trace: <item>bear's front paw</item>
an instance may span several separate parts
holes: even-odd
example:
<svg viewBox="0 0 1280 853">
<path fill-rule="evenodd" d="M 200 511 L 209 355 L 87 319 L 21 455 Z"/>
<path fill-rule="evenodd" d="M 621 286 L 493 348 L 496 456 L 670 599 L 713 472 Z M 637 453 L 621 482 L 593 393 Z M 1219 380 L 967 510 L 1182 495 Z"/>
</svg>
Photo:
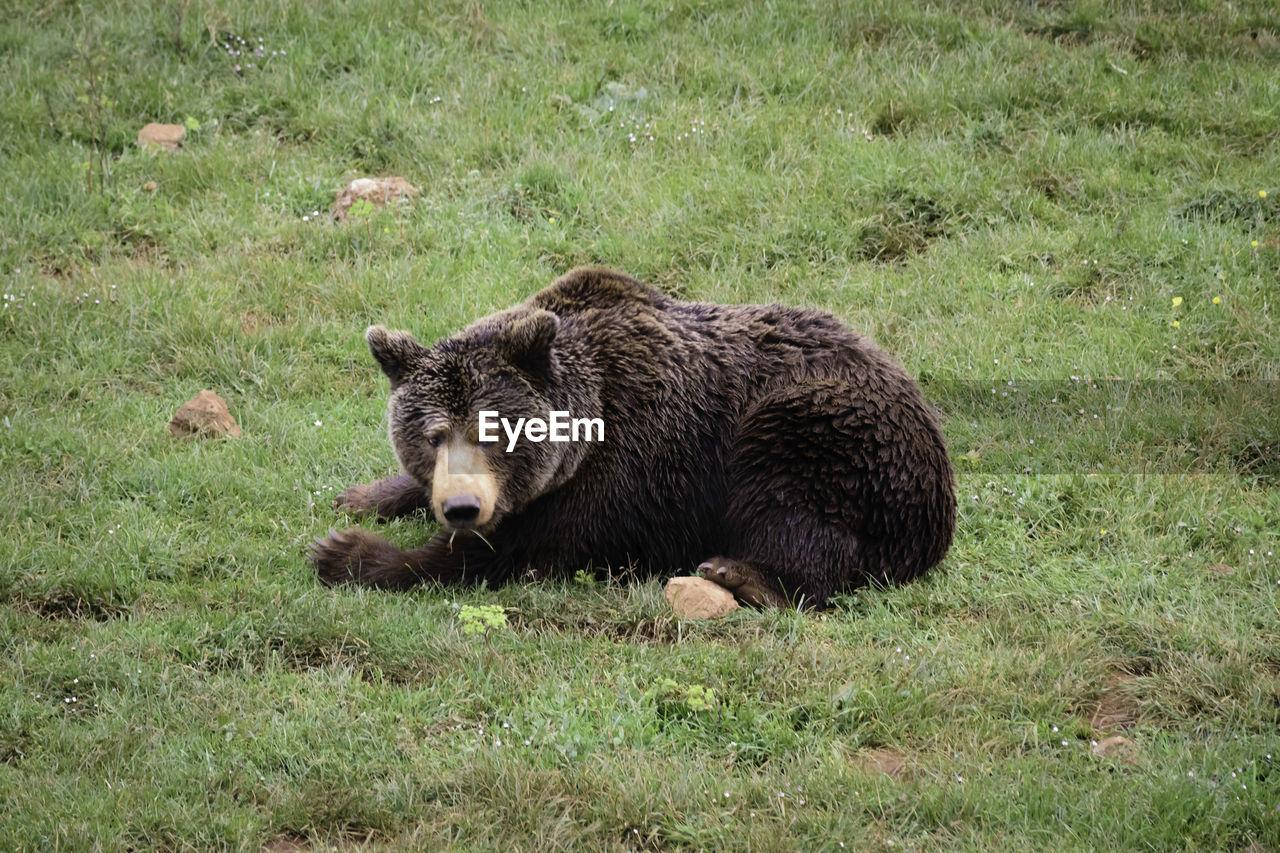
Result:
<svg viewBox="0 0 1280 853">
<path fill-rule="evenodd" d="M 322 582 L 329 585 L 352 582 L 378 584 L 387 572 L 388 567 L 395 565 L 395 556 L 400 552 L 393 545 L 358 527 L 353 527 L 337 533 L 331 529 L 328 537 L 315 539 L 308 552 L 308 556 Z"/>
<path fill-rule="evenodd" d="M 331 503 L 335 509 L 357 518 L 363 518 L 375 514 L 377 510 L 377 504 L 372 494 L 371 484 L 358 484 L 350 487 L 338 494 Z"/>
<path fill-rule="evenodd" d="M 776 585 L 768 581 L 758 569 L 747 563 L 722 557 L 714 557 L 698 565 L 706 578 L 732 592 L 737 599 L 743 603 L 757 608 L 770 607 L 786 607 L 790 604 Z"/>
</svg>

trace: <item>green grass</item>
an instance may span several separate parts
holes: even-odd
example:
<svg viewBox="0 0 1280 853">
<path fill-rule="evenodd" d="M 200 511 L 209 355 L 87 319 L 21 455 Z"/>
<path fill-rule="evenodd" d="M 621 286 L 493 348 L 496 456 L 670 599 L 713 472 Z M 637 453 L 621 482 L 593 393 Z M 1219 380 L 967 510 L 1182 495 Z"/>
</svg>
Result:
<svg viewBox="0 0 1280 853">
<path fill-rule="evenodd" d="M 1280 318 L 1280 40 L 1271 3 L 730 2 L 160 3 L 6 4 L 0 44 L 0 144 L 5 219 L 0 254 L 0 832 L 0 849 L 490 849 L 1259 850 L 1280 848 Z M 741 612 L 714 624 L 675 621 L 654 579 L 571 580 L 396 595 L 318 587 L 303 557 L 307 542 L 333 524 L 332 493 L 394 469 L 383 427 L 386 388 L 361 339 L 373 321 L 435 338 L 536 291 L 572 264 L 606 262 L 688 298 L 821 306 L 877 339 L 910 369 L 945 415 L 962 501 L 957 542 L 941 569 L 910 586 L 848 594 L 827 614 Z M 335 226 L 326 210 L 347 179 L 399 173 L 423 189 L 414 203 Z M 176 441 L 165 430 L 173 410 L 203 387 L 225 396 L 245 433 L 238 441 Z M 132 144 L 145 122 L 192 123 L 182 151 L 153 154 Z M 507 624 L 474 636 L 461 606 L 503 606 Z M 1094 756 L 1092 742 L 1118 732 L 1133 743 L 1134 761 Z M 220 47 L 232 35 L 266 47 L 254 67 Z M 424 536 L 419 522 L 396 521 L 386 533 L 404 544 Z"/>
</svg>

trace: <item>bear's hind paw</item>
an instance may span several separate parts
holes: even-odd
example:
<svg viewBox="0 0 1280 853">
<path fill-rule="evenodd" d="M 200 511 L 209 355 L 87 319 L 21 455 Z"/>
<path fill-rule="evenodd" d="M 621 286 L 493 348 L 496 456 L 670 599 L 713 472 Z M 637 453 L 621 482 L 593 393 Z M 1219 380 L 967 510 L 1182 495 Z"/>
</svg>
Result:
<svg viewBox="0 0 1280 853">
<path fill-rule="evenodd" d="M 737 599 L 743 603 L 757 608 L 770 607 L 788 607 L 789 603 L 786 598 L 774 584 L 769 582 L 759 570 L 747 563 L 722 557 L 714 557 L 698 565 L 706 578 L 732 592 Z"/>
</svg>

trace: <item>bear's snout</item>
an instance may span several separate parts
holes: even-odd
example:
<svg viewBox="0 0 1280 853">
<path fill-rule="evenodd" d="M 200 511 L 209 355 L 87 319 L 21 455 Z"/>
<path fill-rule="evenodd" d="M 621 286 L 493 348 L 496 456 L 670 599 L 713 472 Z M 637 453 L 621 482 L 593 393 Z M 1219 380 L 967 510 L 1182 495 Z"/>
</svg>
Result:
<svg viewBox="0 0 1280 853">
<path fill-rule="evenodd" d="M 432 504 L 437 521 L 454 529 L 483 529 L 494 521 L 495 511 L 499 498 L 500 486 L 494 475 L 482 450 L 461 435 L 455 433 L 437 452 L 432 485 Z"/>
<path fill-rule="evenodd" d="M 445 500 L 442 505 L 442 512 L 446 521 L 453 527 L 462 528 L 474 526 L 480 514 L 481 508 L 481 499 L 475 494 L 464 494 L 451 497 Z"/>
</svg>

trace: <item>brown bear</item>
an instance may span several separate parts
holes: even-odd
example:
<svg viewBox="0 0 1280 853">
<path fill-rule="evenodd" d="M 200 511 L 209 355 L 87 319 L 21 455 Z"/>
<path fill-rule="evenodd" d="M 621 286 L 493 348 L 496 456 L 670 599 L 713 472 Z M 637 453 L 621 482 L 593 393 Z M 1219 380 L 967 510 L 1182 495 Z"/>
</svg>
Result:
<svg viewBox="0 0 1280 853">
<path fill-rule="evenodd" d="M 480 320 L 455 336 L 425 348 L 406 333 L 371 326 L 366 340 L 391 383 L 389 434 L 404 474 L 347 489 L 334 503 L 352 513 L 393 517 L 428 508 L 442 527 L 422 547 L 407 551 L 363 529 L 353 528 L 316 540 L 309 554 L 321 580 L 399 589 L 418 583 L 500 582 L 531 571 L 535 576 L 620 565 L 673 574 L 696 566 L 747 604 L 825 607 L 832 595 L 859 585 L 911 580 L 941 560 L 951 544 L 957 514 L 952 470 L 938 421 L 915 383 L 883 351 L 824 312 L 776 305 L 732 306 L 680 301 L 617 272 L 585 267 L 571 271 L 523 303 Z M 552 440 L 544 423 L 557 414 L 604 428 L 579 432 L 576 441 Z M 496 416 L 507 423 L 494 441 Z"/>
</svg>

